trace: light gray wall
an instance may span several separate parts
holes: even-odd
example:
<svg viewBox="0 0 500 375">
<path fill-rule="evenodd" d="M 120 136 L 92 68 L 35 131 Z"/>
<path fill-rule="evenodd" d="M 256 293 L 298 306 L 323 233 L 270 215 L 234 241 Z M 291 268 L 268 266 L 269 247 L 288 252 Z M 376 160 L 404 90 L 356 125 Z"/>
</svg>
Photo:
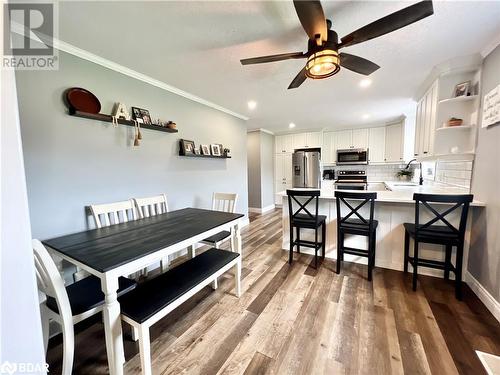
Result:
<svg viewBox="0 0 500 375">
<path fill-rule="evenodd" d="M 210 208 L 212 192 L 237 192 L 239 196 L 236 211 L 247 214 L 247 184 L 246 127 L 244 121 L 87 61 L 61 52 L 58 71 L 17 71 L 17 80 L 23 143 L 33 237 L 45 238 L 86 229 L 90 221 L 85 213 L 84 207 L 93 203 L 103 203 L 166 192 L 171 210 L 190 207 Z M 114 129 L 111 124 L 68 116 L 62 98 L 63 90 L 74 86 L 87 88 L 100 99 L 103 113 L 110 113 L 114 102 L 123 102 L 129 107 L 134 106 L 149 109 L 152 116 L 174 120 L 178 125 L 179 133 L 173 134 L 150 130 L 142 130 L 143 138 L 140 147 L 133 147 L 133 128 L 121 125 Z M 194 140 L 196 144 L 220 143 L 231 149 L 232 159 L 221 160 L 178 157 L 179 138 Z"/>
<path fill-rule="evenodd" d="M 261 201 L 262 207 L 267 207 L 274 204 L 274 136 L 264 132 L 260 132 L 261 144 L 260 151 L 261 149 Z"/>
<path fill-rule="evenodd" d="M 247 136 L 248 178 L 249 202 L 249 207 L 254 208 L 263 208 L 274 204 L 274 136 L 268 133 L 259 130 L 249 132 Z"/>
<path fill-rule="evenodd" d="M 248 206 L 254 208 L 261 208 L 261 187 L 260 183 L 261 179 L 260 158 L 260 136 L 259 132 L 251 132 L 247 134 L 247 150 L 248 196 Z"/>
<path fill-rule="evenodd" d="M 482 210 L 477 210 L 473 218 L 473 223 L 471 245 L 469 255 L 468 270 L 495 299 L 500 302 L 500 196 L 499 192 L 500 182 L 500 123 L 486 128 L 480 128 L 478 134 L 478 140 L 472 180 L 472 191 L 476 199 L 486 203 L 486 208 Z M 500 83 L 500 45 L 484 59 L 482 77 L 482 97 Z"/>
</svg>

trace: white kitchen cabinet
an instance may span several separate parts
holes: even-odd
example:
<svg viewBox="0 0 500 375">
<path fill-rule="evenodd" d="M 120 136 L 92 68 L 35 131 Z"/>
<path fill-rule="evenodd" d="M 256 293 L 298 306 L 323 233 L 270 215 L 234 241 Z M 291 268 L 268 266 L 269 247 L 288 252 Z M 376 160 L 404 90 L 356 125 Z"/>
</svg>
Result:
<svg viewBox="0 0 500 375">
<path fill-rule="evenodd" d="M 369 151 L 368 154 L 369 158 L 369 162 L 374 163 L 383 163 L 385 160 L 386 128 L 384 127 L 369 128 L 369 138 L 368 147 Z"/>
<path fill-rule="evenodd" d="M 307 133 L 306 134 L 306 142 L 305 147 L 308 148 L 320 148 L 322 144 L 322 133 L 320 132 L 309 132 Z"/>
<path fill-rule="evenodd" d="M 292 133 L 287 135 L 283 135 L 277 136 L 275 138 L 275 153 L 289 153 L 293 152 L 293 137 Z"/>
<path fill-rule="evenodd" d="M 418 102 L 417 106 L 415 136 L 415 142 L 414 155 L 418 157 L 429 156 L 433 154 L 436 122 L 436 116 L 438 101 L 438 83 L 436 81 Z"/>
<path fill-rule="evenodd" d="M 293 148 L 294 150 L 297 149 L 305 148 L 306 146 L 306 133 L 296 133 L 298 134 L 293 134 Z"/>
<path fill-rule="evenodd" d="M 356 129 L 352 130 L 352 142 L 351 147 L 354 148 L 368 148 L 369 142 L 369 129 Z"/>
<path fill-rule="evenodd" d="M 321 151 L 321 158 L 323 165 L 328 164 L 332 164 L 336 162 L 336 153 L 335 136 L 335 132 L 325 132 L 323 135 L 323 139 Z"/>
<path fill-rule="evenodd" d="M 400 122 L 392 125 L 386 126 L 385 149 L 385 162 L 403 162 L 404 146 L 404 122 Z"/>
<path fill-rule="evenodd" d="M 342 130 L 344 131 L 339 131 L 335 132 L 335 148 L 336 150 L 341 149 L 347 149 L 352 148 L 352 130 Z"/>
</svg>

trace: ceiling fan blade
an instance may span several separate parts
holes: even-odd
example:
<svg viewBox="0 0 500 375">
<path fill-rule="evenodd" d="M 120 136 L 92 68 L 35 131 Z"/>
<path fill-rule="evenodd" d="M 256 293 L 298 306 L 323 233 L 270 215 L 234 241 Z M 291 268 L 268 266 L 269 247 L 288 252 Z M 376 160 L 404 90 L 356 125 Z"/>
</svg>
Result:
<svg viewBox="0 0 500 375">
<path fill-rule="evenodd" d="M 358 56 L 350 54 L 344 53 L 339 53 L 340 61 L 340 65 L 345 68 L 360 74 L 369 75 L 374 72 L 380 68 L 380 66 L 368 60 Z"/>
<path fill-rule="evenodd" d="M 317 45 L 321 45 L 323 41 L 327 41 L 328 33 L 327 25 L 322 6 L 320 1 L 313 0 L 309 1 L 305 0 L 294 0 L 293 2 L 299 19 L 305 31 L 311 40 L 316 41 Z"/>
<path fill-rule="evenodd" d="M 292 59 L 304 58 L 307 56 L 302 52 L 295 52 L 293 53 L 288 53 L 272 55 L 259 57 L 249 58 L 240 60 L 241 64 L 244 65 L 264 63 L 266 63 L 285 60 Z"/>
<path fill-rule="evenodd" d="M 378 37 L 396 30 L 418 21 L 433 14 L 433 8 L 432 1 L 425 0 L 400 10 L 367 25 L 347 35 L 342 38 L 339 48 L 350 46 L 356 44 Z"/>
<path fill-rule="evenodd" d="M 306 68 L 304 67 L 297 75 L 292 81 L 288 87 L 288 89 L 298 88 L 306 79 L 307 78 L 306 73 Z"/>
</svg>

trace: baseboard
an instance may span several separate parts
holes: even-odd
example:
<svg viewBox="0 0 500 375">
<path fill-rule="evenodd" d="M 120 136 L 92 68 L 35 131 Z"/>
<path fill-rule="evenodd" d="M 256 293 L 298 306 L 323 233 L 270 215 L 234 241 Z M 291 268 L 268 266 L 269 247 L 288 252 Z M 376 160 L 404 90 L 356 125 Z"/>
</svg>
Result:
<svg viewBox="0 0 500 375">
<path fill-rule="evenodd" d="M 500 322 L 500 302 L 495 299 L 480 283 L 470 272 L 466 272 L 465 279 L 466 282 L 472 290 L 483 303 L 496 319 Z"/>
<path fill-rule="evenodd" d="M 275 206 L 274 204 L 261 208 L 259 208 L 249 207 L 248 210 L 249 212 L 263 214 L 272 210 L 276 207 Z"/>
</svg>

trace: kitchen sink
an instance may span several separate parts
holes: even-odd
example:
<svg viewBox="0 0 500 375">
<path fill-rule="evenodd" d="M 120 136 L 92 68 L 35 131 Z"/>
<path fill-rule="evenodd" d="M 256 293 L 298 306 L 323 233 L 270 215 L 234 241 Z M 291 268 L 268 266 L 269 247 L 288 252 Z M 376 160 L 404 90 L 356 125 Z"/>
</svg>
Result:
<svg viewBox="0 0 500 375">
<path fill-rule="evenodd" d="M 367 186 L 367 190 L 370 191 L 385 191 L 389 190 L 385 184 L 383 183 L 368 183 Z"/>
</svg>

